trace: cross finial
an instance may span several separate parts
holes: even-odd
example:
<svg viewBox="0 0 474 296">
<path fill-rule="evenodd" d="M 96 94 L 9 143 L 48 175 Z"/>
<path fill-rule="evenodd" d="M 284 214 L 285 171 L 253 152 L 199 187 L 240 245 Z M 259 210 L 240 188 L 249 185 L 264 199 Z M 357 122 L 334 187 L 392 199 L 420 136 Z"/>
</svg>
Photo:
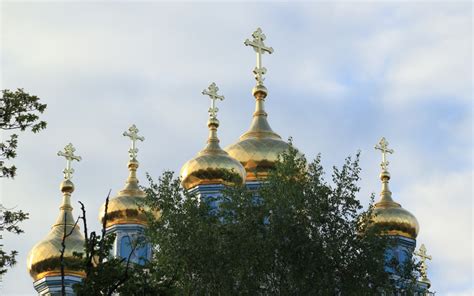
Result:
<svg viewBox="0 0 474 296">
<path fill-rule="evenodd" d="M 263 43 L 266 38 L 265 34 L 262 32 L 261 28 L 257 28 L 257 30 L 252 34 L 253 40 L 245 39 L 244 45 L 253 47 L 254 51 L 256 52 L 257 58 L 256 66 L 253 71 L 256 80 L 258 85 L 263 85 L 263 77 L 266 73 L 266 68 L 262 66 L 262 55 L 266 52 L 270 54 L 274 51 L 272 47 L 268 47 Z"/>
<path fill-rule="evenodd" d="M 380 150 L 382 153 L 382 160 L 381 164 L 382 170 L 386 171 L 389 164 L 389 163 L 386 159 L 386 155 L 387 153 L 392 154 L 394 153 L 394 150 L 388 148 L 388 141 L 383 137 L 382 137 L 378 144 L 375 147 L 376 150 Z"/>
<path fill-rule="evenodd" d="M 138 128 L 133 124 L 128 130 L 123 133 L 123 136 L 125 136 L 130 138 L 132 143 L 131 147 L 128 152 L 129 152 L 130 160 L 136 160 L 136 157 L 139 150 L 136 146 L 137 139 L 138 140 L 143 141 L 146 139 L 142 136 L 138 136 L 138 132 L 139 132 Z"/>
<path fill-rule="evenodd" d="M 216 100 L 224 100 L 225 97 L 223 95 L 219 95 L 216 93 L 220 90 L 219 89 L 216 84 L 213 81 L 208 87 L 208 88 L 203 90 L 201 94 L 209 96 L 211 100 L 211 106 L 208 111 L 211 119 L 217 119 L 217 113 L 219 109 L 216 106 Z"/>
<path fill-rule="evenodd" d="M 60 151 L 56 154 L 59 156 L 63 156 L 66 160 L 66 167 L 63 171 L 64 175 L 64 179 L 69 180 L 72 178 L 72 174 L 74 173 L 74 169 L 72 167 L 72 161 L 77 160 L 75 161 L 80 161 L 82 158 L 79 156 L 73 155 L 76 150 L 73 145 L 70 143 L 64 147 L 64 151 Z"/>
<path fill-rule="evenodd" d="M 431 255 L 427 255 L 426 251 L 427 251 L 425 246 L 426 245 L 422 244 L 419 249 L 419 251 L 415 251 L 414 254 L 419 257 L 420 257 L 421 265 L 421 275 L 423 279 L 428 279 L 427 274 L 427 267 L 426 260 L 432 260 L 432 256 Z"/>
</svg>

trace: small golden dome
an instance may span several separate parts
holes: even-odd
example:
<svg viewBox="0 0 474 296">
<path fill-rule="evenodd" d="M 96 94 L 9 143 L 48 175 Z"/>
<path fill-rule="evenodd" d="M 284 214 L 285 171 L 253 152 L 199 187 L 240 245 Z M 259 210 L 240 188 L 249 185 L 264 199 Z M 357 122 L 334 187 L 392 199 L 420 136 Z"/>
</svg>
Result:
<svg viewBox="0 0 474 296">
<path fill-rule="evenodd" d="M 398 235 L 413 239 L 416 239 L 419 231 L 419 224 L 415 216 L 405 209 L 401 207 L 401 205 L 393 201 L 391 192 L 388 187 L 388 183 L 390 179 L 390 175 L 387 170 L 383 170 L 380 176 L 383 186 L 382 184 L 381 200 L 374 205 L 374 212 L 373 223 L 382 227 L 387 235 Z"/>
<path fill-rule="evenodd" d="M 144 204 L 146 193 L 140 189 L 138 180 L 136 176 L 136 171 L 139 165 L 138 161 L 133 159 L 128 162 L 129 176 L 126 182 L 125 188 L 119 191 L 117 195 L 109 200 L 107 211 L 107 220 L 106 227 L 108 227 L 119 224 L 134 224 L 147 225 L 147 217 L 146 212 L 150 210 Z M 99 219 L 102 224 L 105 212 L 105 202 L 99 210 Z"/>
<path fill-rule="evenodd" d="M 253 181 L 267 177 L 269 172 L 275 165 L 278 160 L 278 156 L 289 149 L 289 144 L 281 139 L 279 135 L 272 130 L 267 120 L 267 114 L 264 109 L 264 101 L 267 93 L 263 86 L 259 87 L 263 89 L 254 88 L 253 93 L 256 99 L 256 109 L 253 115 L 253 120 L 248 131 L 241 136 L 238 142 L 229 146 L 224 149 L 230 156 L 238 160 L 244 167 L 247 173 L 246 181 Z"/>
<path fill-rule="evenodd" d="M 71 195 L 74 190 L 74 184 L 69 180 L 64 180 L 61 185 L 61 190 L 63 193 L 63 202 L 60 208 L 60 213 L 55 223 L 46 238 L 35 245 L 30 252 L 27 258 L 27 268 L 32 278 L 36 281 L 47 276 L 57 276 L 61 274 L 61 267 L 60 255 L 62 247 L 61 245 L 64 233 L 68 234 L 71 233 L 65 240 L 66 250 L 65 248 L 64 259 L 66 263 L 65 274 L 74 276 L 85 277 L 85 272 L 78 267 L 80 259 L 72 254 L 77 253 L 83 253 L 85 240 L 80 229 L 79 225 L 75 225 L 75 220 L 72 214 L 73 209 L 70 202 Z"/>
<path fill-rule="evenodd" d="M 140 189 L 138 180 L 136 174 L 139 164 L 136 158 L 139 150 L 136 146 L 137 141 L 145 141 L 144 137 L 138 135 L 139 129 L 133 124 L 123 134 L 123 136 L 129 137 L 131 141 L 131 147 L 128 152 L 130 157 L 128 162 L 129 176 L 126 182 L 125 188 L 118 192 L 116 196 L 110 199 L 107 208 L 107 217 L 106 228 L 120 224 L 138 224 L 146 226 L 147 224 L 147 212 L 152 212 L 150 208 L 144 204 L 146 193 Z M 99 221 L 103 223 L 105 212 L 105 202 L 99 210 Z M 155 217 L 159 219 L 159 212 L 153 212 Z"/>
<path fill-rule="evenodd" d="M 184 164 L 180 173 L 182 184 L 185 189 L 190 189 L 198 185 L 215 184 L 243 184 L 245 179 L 246 173 L 244 168 L 240 162 L 228 155 L 228 153 L 221 149 L 217 135 L 218 120 L 210 118 L 208 125 L 210 131 L 206 147 L 198 153 L 198 155 Z"/>
</svg>

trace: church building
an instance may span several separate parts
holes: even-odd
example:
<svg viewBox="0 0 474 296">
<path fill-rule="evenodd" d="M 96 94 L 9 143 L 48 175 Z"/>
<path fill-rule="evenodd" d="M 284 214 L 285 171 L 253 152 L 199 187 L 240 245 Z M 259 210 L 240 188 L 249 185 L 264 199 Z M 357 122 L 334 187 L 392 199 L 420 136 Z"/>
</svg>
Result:
<svg viewBox="0 0 474 296">
<path fill-rule="evenodd" d="M 209 133 L 206 146 L 193 158 L 183 165 L 180 174 L 183 188 L 195 193 L 202 199 L 221 196 L 222 189 L 229 184 L 241 183 L 252 189 L 258 188 L 274 167 L 280 154 L 288 150 L 289 146 L 270 126 L 264 106 L 268 91 L 264 84 L 264 76 L 268 70 L 262 65 L 262 57 L 265 53 L 272 54 L 274 50 L 264 43 L 266 37 L 259 27 L 244 43 L 256 52 L 256 65 L 253 71 L 256 83 L 252 90 L 255 101 L 255 109 L 249 129 L 234 143 L 222 149 L 219 143 L 218 132 L 219 124 L 217 102 L 224 100 L 224 96 L 218 93 L 219 89 L 214 82 L 201 93 L 211 98 L 208 123 Z M 72 161 L 81 161 L 81 156 L 74 155 L 75 150 L 72 144 L 68 144 L 58 155 L 64 157 L 67 162 L 63 180 L 60 185 L 62 197 L 58 216 L 46 237 L 32 248 L 27 260 L 27 268 L 33 280 L 33 286 L 39 295 L 62 295 L 62 273 L 64 277 L 65 295 L 75 295 L 72 286 L 85 278 L 85 272 L 79 268 L 61 268 L 61 262 L 66 262 L 68 267 L 79 260 L 72 254 L 84 252 L 84 237 L 75 217 L 79 216 L 78 211 L 74 215 L 71 201 L 74 190 Z M 129 153 L 128 166 L 128 177 L 123 188 L 99 209 L 99 220 L 105 227 L 108 234 L 116 234 L 112 252 L 114 256 L 131 259 L 135 264 L 142 264 L 146 259 L 151 257 L 151 245 L 135 247 L 135 243 L 142 237 L 147 226 L 147 217 L 141 205 L 146 195 L 139 185 L 137 171 L 139 167 L 137 142 L 144 141 L 144 137 L 139 136 L 137 127 L 133 125 L 122 135 L 130 138 L 132 143 Z M 415 255 L 421 258 L 421 277 L 418 281 L 417 295 L 433 295 L 429 290 L 431 284 L 427 276 L 426 259 L 431 259 L 423 245 L 416 251 L 416 239 L 420 228 L 416 217 L 395 200 L 389 188 L 390 175 L 388 168 L 387 155 L 394 152 L 383 137 L 374 148 L 381 151 L 382 157 L 380 179 L 382 183 L 380 198 L 374 205 L 375 216 L 373 222 L 389 230 L 384 234 L 396 238 L 396 245 L 387 251 L 387 260 L 395 258 L 402 262 L 409 260 Z M 387 272 L 396 277 L 396 272 L 387 267 Z M 403 196 L 395 199 L 402 200 Z M 159 213 L 154 214 L 159 218 Z"/>
</svg>

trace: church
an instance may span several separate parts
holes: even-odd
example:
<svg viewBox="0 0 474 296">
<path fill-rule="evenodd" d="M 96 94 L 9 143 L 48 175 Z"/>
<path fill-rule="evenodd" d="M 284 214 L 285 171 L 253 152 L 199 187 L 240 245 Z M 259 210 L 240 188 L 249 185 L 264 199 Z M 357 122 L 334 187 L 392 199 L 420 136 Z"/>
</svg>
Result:
<svg viewBox="0 0 474 296">
<path fill-rule="evenodd" d="M 262 62 L 262 57 L 265 53 L 272 54 L 274 50 L 264 42 L 266 37 L 259 27 L 244 43 L 256 52 L 256 65 L 253 71 L 256 83 L 252 90 L 255 101 L 255 109 L 249 129 L 234 143 L 222 149 L 220 145 L 217 133 L 219 125 L 217 102 L 224 100 L 224 96 L 220 94 L 218 86 L 213 83 L 201 93 L 211 99 L 208 123 L 209 133 L 207 144 L 196 156 L 183 165 L 180 174 L 183 187 L 201 198 L 212 196 L 218 196 L 226 184 L 237 178 L 249 188 L 258 188 L 278 161 L 278 156 L 289 148 L 289 144 L 285 141 L 270 127 L 265 109 L 265 100 L 269 92 L 264 84 L 264 76 L 267 71 Z M 76 219 L 78 212 L 73 213 L 72 200 L 74 191 L 72 162 L 81 160 L 80 156 L 75 155 L 75 147 L 69 143 L 58 155 L 66 159 L 64 178 L 60 185 L 62 200 L 57 218 L 47 236 L 32 248 L 27 259 L 27 268 L 33 280 L 33 286 L 39 295 L 61 295 L 62 284 L 61 269 L 61 261 L 72 262 L 76 259 L 73 254 L 83 252 L 84 237 Z M 147 196 L 138 184 L 137 171 L 139 167 L 137 141 L 144 141 L 136 126 L 132 125 L 123 135 L 131 139 L 128 164 L 129 175 L 124 188 L 111 198 L 106 208 L 105 203 L 98 211 L 99 220 L 105 223 L 107 233 L 116 235 L 113 247 L 113 255 L 124 258 L 133 255 L 132 261 L 141 265 L 143 258 L 151 257 L 151 248 L 146 246 L 135 250 L 131 250 L 131 241 L 143 234 L 147 224 L 147 218 L 138 204 Z M 396 238 L 397 246 L 387 251 L 387 260 L 394 257 L 401 262 L 410 259 L 414 255 L 420 257 L 421 267 L 421 276 L 417 282 L 418 290 L 417 295 L 434 295 L 429 289 L 431 284 L 428 278 L 426 260 L 432 260 L 423 244 L 417 249 L 416 239 L 420 228 L 416 217 L 393 198 L 389 186 L 391 176 L 388 169 L 387 155 L 394 152 L 383 137 L 375 147 L 382 155 L 380 178 L 382 185 L 379 199 L 374 206 L 375 217 L 372 222 L 390 229 L 387 234 Z M 75 295 L 72 286 L 86 277 L 84 271 L 71 268 L 64 268 L 66 295 Z M 67 234 L 63 247 L 63 238 Z"/>
</svg>

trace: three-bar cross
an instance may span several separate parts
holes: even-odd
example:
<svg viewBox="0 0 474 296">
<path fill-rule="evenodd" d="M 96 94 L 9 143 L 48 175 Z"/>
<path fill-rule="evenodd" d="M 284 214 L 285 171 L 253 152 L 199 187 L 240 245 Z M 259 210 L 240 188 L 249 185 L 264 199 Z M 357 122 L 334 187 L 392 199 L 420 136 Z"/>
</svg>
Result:
<svg viewBox="0 0 474 296">
<path fill-rule="evenodd" d="M 60 151 L 56 154 L 59 156 L 65 157 L 66 161 L 66 167 L 63 171 L 64 175 L 64 179 L 69 180 L 72 178 L 72 174 L 74 173 L 74 169 L 72 167 L 72 161 L 77 160 L 75 161 L 80 161 L 82 158 L 79 156 L 73 155 L 76 150 L 73 145 L 70 143 L 64 147 L 64 151 Z"/>
<path fill-rule="evenodd" d="M 272 47 L 268 47 L 263 43 L 266 38 L 265 34 L 262 32 L 261 28 L 257 28 L 257 30 L 252 34 L 253 40 L 246 39 L 244 43 L 247 46 L 252 46 L 257 55 L 256 66 L 254 70 L 255 78 L 259 85 L 263 85 L 263 80 L 264 80 L 263 76 L 266 72 L 266 68 L 262 66 L 262 55 L 266 52 L 270 54 L 274 51 Z"/>
<path fill-rule="evenodd" d="M 213 119 L 217 119 L 217 113 L 219 109 L 216 106 L 216 101 L 219 100 L 223 100 L 226 98 L 222 95 L 218 95 L 217 92 L 220 90 L 214 82 L 210 84 L 208 88 L 203 90 L 201 94 L 209 96 L 211 100 L 211 106 L 208 111 L 209 112 L 209 116 Z"/>
<path fill-rule="evenodd" d="M 382 153 L 382 159 L 381 166 L 383 170 L 386 170 L 389 163 L 386 159 L 386 155 L 387 153 L 392 154 L 394 153 L 394 150 L 388 148 L 388 141 L 383 137 L 382 137 L 378 144 L 375 147 L 376 150 L 380 150 Z"/>
<path fill-rule="evenodd" d="M 137 139 L 138 140 L 143 141 L 146 139 L 142 136 L 138 136 L 138 132 L 139 132 L 138 128 L 133 124 L 128 130 L 123 133 L 123 136 L 129 137 L 130 138 L 132 143 L 131 147 L 128 152 L 131 160 L 136 160 L 136 157 L 139 150 L 136 146 Z"/>
</svg>

